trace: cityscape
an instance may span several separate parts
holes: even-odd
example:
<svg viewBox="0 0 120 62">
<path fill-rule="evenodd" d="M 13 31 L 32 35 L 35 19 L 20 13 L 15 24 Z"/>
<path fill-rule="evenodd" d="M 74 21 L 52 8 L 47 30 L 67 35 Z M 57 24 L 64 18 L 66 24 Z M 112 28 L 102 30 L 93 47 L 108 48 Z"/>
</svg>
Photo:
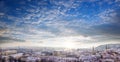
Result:
<svg viewBox="0 0 120 62">
<path fill-rule="evenodd" d="M 120 62 L 120 0 L 0 0 L 0 62 Z"/>
<path fill-rule="evenodd" d="M 102 47 L 104 49 L 100 50 L 101 49 L 97 50 L 97 49 L 93 47 L 90 49 L 76 49 L 60 48 L 40 47 L 24 47 L 10 48 L 6 48 L 2 49 L 1 47 L 0 52 L 0 62 L 120 62 L 120 45 L 118 44 L 116 45 L 119 45 L 113 48 L 108 47 L 112 45 L 104 45 L 104 48 Z M 99 47 L 101 47 L 100 45 Z"/>
</svg>

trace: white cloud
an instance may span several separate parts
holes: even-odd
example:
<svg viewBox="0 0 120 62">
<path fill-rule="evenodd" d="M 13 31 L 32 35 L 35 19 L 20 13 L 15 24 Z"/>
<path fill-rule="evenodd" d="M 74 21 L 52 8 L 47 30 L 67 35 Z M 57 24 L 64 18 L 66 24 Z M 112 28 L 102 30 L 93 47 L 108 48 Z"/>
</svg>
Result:
<svg viewBox="0 0 120 62">
<path fill-rule="evenodd" d="M 102 19 L 100 20 L 104 22 L 103 23 L 115 22 L 113 21 L 114 17 L 118 14 L 114 11 L 116 10 L 110 9 L 108 9 L 104 11 L 103 12 L 98 14 L 98 16 Z"/>
<path fill-rule="evenodd" d="M 0 16 L 6 15 L 4 13 L 0 13 Z"/>
<path fill-rule="evenodd" d="M 115 0 L 115 2 L 120 2 L 120 0 Z"/>
</svg>

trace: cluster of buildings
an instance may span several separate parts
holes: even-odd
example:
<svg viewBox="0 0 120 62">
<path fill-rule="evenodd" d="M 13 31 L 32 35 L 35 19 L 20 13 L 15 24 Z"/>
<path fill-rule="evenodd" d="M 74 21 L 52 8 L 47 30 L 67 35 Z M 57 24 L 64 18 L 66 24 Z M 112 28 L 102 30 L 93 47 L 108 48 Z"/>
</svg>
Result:
<svg viewBox="0 0 120 62">
<path fill-rule="evenodd" d="M 93 49 L 91 50 L 81 50 L 77 49 L 75 50 L 76 49 L 72 50 L 74 49 L 68 50 L 42 50 L 26 49 L 0 49 L 0 62 L 120 62 L 120 49 L 114 49 L 110 48 L 112 49 L 101 50 L 103 51 L 98 51 Z"/>
</svg>

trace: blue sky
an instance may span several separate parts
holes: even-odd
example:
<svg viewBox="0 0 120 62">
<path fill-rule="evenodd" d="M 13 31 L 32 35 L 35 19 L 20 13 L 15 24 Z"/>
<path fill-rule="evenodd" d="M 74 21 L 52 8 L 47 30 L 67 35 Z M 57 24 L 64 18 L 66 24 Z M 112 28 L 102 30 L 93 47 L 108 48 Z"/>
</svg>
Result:
<svg viewBox="0 0 120 62">
<path fill-rule="evenodd" d="M 60 47 L 67 47 L 63 45 L 73 45 L 74 48 L 86 48 L 103 44 L 116 43 L 120 43 L 120 0 L 0 0 L 0 42 L 1 46 L 6 46 L 10 45 L 17 46 L 41 46 Z"/>
</svg>

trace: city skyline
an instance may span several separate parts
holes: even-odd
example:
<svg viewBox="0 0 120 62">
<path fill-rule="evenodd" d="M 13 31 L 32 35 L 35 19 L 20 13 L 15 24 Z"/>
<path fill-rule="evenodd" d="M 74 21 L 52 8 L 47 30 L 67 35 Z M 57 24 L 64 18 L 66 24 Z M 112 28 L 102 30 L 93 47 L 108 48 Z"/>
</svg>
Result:
<svg viewBox="0 0 120 62">
<path fill-rule="evenodd" d="M 94 46 L 94 47 L 105 44 L 120 44 L 120 0 L 11 0 L 1 0 L 0 3 L 0 47 L 5 47 L 28 46 L 37 46 L 56 47 L 75 48 L 90 48 Z"/>
</svg>

